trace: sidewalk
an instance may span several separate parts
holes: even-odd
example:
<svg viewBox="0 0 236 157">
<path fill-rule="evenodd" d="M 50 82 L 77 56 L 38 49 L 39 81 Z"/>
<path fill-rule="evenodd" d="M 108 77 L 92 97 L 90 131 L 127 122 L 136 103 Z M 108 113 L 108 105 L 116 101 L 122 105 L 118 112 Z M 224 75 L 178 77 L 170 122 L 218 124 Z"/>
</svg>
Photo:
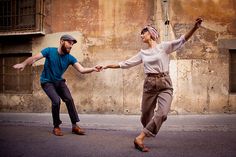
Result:
<svg viewBox="0 0 236 157">
<path fill-rule="evenodd" d="M 236 114 L 214 114 L 212 115 L 169 115 L 167 121 L 162 125 L 161 131 L 236 131 Z M 121 115 L 83 114 L 79 114 L 80 120 L 80 125 L 84 128 L 93 130 L 97 129 L 106 130 L 122 130 L 139 131 L 143 128 L 140 122 L 140 115 Z M 34 126 L 52 126 L 52 120 L 51 113 L 0 113 L 0 125 L 13 125 Z M 68 114 L 61 114 L 61 119 L 64 123 L 60 127 L 70 128 L 71 126 L 70 120 Z"/>
</svg>

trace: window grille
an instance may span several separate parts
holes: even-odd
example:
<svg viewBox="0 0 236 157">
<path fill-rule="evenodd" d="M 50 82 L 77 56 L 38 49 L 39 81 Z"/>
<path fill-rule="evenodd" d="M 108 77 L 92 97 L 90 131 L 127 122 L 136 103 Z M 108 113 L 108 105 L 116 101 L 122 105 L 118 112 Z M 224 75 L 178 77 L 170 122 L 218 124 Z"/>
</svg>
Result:
<svg viewBox="0 0 236 157">
<path fill-rule="evenodd" d="M 17 93 L 24 94 L 28 94 L 32 93 L 32 84 L 33 80 L 32 73 L 32 67 L 27 65 L 23 71 L 17 70 L 12 67 L 14 64 L 19 63 L 23 61 L 27 58 L 31 56 L 31 53 L 25 53 L 23 54 L 0 54 L 0 93 L 12 93 L 16 94 Z"/>
<path fill-rule="evenodd" d="M 21 33 L 38 32 L 42 32 L 43 30 L 43 13 L 44 9 L 43 4 L 43 0 L 0 0 L 0 34 L 2 35 L 7 34 L 9 35 L 17 33 L 19 34 Z"/>
</svg>

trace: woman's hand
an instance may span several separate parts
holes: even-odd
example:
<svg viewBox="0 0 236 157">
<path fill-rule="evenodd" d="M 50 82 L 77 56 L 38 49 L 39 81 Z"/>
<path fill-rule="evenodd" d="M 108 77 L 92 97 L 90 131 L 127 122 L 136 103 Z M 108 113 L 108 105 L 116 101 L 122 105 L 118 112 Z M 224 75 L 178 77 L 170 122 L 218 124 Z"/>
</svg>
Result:
<svg viewBox="0 0 236 157">
<path fill-rule="evenodd" d="M 194 27 L 187 33 L 185 35 L 185 39 L 186 41 L 189 40 L 189 39 L 193 34 L 201 25 L 202 21 L 203 21 L 202 18 L 200 18 L 200 17 L 196 19 Z"/>
<path fill-rule="evenodd" d="M 203 20 L 200 16 L 199 18 L 196 19 L 195 23 L 195 27 L 198 28 L 200 27 Z"/>
</svg>

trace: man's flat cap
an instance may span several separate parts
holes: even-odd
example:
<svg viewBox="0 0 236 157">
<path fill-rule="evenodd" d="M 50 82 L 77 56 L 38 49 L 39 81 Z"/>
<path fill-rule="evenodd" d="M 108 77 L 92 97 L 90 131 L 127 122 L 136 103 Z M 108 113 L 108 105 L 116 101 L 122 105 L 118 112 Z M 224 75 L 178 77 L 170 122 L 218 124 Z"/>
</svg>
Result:
<svg viewBox="0 0 236 157">
<path fill-rule="evenodd" d="M 73 37 L 71 35 L 65 34 L 66 35 L 62 35 L 60 39 L 60 40 L 69 41 L 73 41 L 75 45 L 76 42 L 77 44 L 77 40 Z"/>
</svg>

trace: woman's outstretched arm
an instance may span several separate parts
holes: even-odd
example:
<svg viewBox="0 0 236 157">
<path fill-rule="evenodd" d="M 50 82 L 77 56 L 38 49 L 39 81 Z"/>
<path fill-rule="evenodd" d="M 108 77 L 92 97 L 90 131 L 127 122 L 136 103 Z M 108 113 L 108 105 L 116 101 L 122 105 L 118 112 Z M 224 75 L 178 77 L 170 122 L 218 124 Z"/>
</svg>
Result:
<svg viewBox="0 0 236 157">
<path fill-rule="evenodd" d="M 201 19 L 203 18 L 197 18 L 194 26 L 186 35 L 185 33 L 185 37 L 184 35 L 186 42 L 193 34 L 200 26 L 203 20 Z"/>
<path fill-rule="evenodd" d="M 107 69 L 110 68 L 115 69 L 120 68 L 120 65 L 118 64 L 109 64 L 111 65 L 107 65 L 103 67 L 103 69 Z"/>
</svg>

